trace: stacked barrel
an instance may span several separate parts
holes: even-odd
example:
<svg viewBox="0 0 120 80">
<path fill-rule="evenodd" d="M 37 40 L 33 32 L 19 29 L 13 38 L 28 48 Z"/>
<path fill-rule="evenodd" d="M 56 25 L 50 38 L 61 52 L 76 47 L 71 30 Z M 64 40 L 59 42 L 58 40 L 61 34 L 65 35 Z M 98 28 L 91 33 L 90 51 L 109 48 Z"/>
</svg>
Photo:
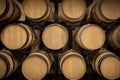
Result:
<svg viewBox="0 0 120 80">
<path fill-rule="evenodd" d="M 78 80 L 83 78 L 87 75 L 96 74 L 107 79 L 120 79 L 120 57 L 119 53 L 120 49 L 120 7 L 120 0 L 93 0 L 90 5 L 87 5 L 88 1 L 84 0 L 63 0 L 59 2 L 48 0 L 23 0 L 21 3 L 16 0 L 0 0 L 0 38 L 1 42 L 0 59 L 0 79 L 4 79 L 14 72 L 17 68 L 21 70 L 21 72 L 26 79 L 31 80 L 40 80 L 44 78 L 48 74 L 63 74 L 66 79 L 73 80 Z M 19 20 L 25 17 L 25 20 L 21 21 Z M 92 72 L 89 72 L 90 68 L 92 68 Z M 19 57 L 16 58 L 15 55 Z M 19 67 L 20 63 L 22 65 Z M 21 59 L 21 62 L 18 60 Z M 22 56 L 22 58 L 20 57 L 18 56 Z"/>
</svg>

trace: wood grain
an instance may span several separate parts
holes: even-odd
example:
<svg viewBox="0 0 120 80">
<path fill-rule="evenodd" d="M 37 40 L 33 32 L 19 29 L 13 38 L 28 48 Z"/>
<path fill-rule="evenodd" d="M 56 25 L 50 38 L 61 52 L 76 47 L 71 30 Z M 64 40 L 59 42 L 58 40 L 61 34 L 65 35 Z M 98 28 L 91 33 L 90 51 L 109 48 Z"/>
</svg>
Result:
<svg viewBox="0 0 120 80">
<path fill-rule="evenodd" d="M 68 51 L 67 53 L 66 51 L 60 59 L 60 64 L 59 62 L 60 68 L 66 78 L 72 80 L 77 80 L 83 77 L 86 71 L 86 66 L 85 61 L 81 54 L 78 53 L 74 51 Z"/>
<path fill-rule="evenodd" d="M 64 22 L 64 20 L 67 21 L 74 22 L 82 20 L 85 15 L 86 9 L 86 4 L 84 0 L 63 0 L 61 4 L 59 6 L 59 13 L 61 20 L 62 18 Z"/>
<path fill-rule="evenodd" d="M 7 25 L 3 30 L 1 33 L 1 40 L 5 47 L 9 48 L 10 49 L 20 49 L 23 48 L 21 49 L 27 48 L 31 45 L 32 45 L 34 38 L 35 38 L 34 35 L 33 31 L 29 28 L 30 27 L 24 24 L 9 24 L 11 25 Z"/>
<path fill-rule="evenodd" d="M 22 72 L 24 76 L 28 79 L 33 80 L 38 80 L 43 78 L 47 73 L 50 69 L 51 65 L 50 59 L 43 53 L 41 52 L 33 52 L 35 53 L 31 53 L 26 59 L 23 63 L 22 66 Z"/>
<path fill-rule="evenodd" d="M 68 33 L 66 29 L 65 30 L 64 26 L 57 24 L 50 24 L 52 25 L 48 25 L 44 30 L 42 34 L 42 40 L 46 47 L 50 49 L 55 50 L 63 48 L 67 43 L 68 39 Z"/>
<path fill-rule="evenodd" d="M 94 50 L 99 48 L 102 47 L 103 43 L 104 45 L 105 39 L 105 34 L 103 30 L 100 26 L 93 24 L 87 24 L 89 25 L 85 25 L 80 28 L 76 36 L 76 41 L 80 46 L 81 47 L 88 50 Z"/>
<path fill-rule="evenodd" d="M 119 69 L 120 65 L 120 58 L 116 56 L 116 55 L 111 52 L 107 51 L 103 52 L 101 52 L 97 55 L 99 56 L 97 56 L 93 59 L 92 66 L 94 70 L 102 76 L 106 78 L 107 79 L 116 79 L 120 77 L 120 67 Z M 100 62 L 101 60 L 101 64 Z M 100 68 L 100 72 L 99 70 Z M 106 56 L 108 57 L 105 57 Z"/>
</svg>

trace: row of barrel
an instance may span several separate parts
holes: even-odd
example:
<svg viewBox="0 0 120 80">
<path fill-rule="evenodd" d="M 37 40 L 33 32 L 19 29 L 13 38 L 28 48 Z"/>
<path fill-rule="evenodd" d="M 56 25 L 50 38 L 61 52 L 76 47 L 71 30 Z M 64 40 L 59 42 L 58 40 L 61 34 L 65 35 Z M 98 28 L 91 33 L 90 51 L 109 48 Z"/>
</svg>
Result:
<svg viewBox="0 0 120 80">
<path fill-rule="evenodd" d="M 58 4 L 58 17 L 60 21 L 77 22 L 82 22 L 83 19 L 88 19 L 87 20 L 87 21 L 92 20 L 99 23 L 103 22 L 106 23 L 116 22 L 120 17 L 120 4 L 119 6 L 120 0 L 93 0 L 92 4 L 91 5 L 87 7 L 87 4 L 85 0 L 61 0 L 63 1 Z M 15 1 L 17 0 L 0 0 L 0 21 L 5 21 L 7 20 L 11 22 L 12 21 L 16 21 L 20 18 L 22 14 L 26 14 L 24 15 L 30 20 L 34 22 L 47 21 L 53 21 L 54 23 L 54 16 L 56 12 L 56 10 L 54 4 L 48 0 L 23 0 L 23 2 L 22 7 L 16 4 Z M 114 15 L 113 13 L 114 11 Z M 85 17 L 86 15 L 86 18 Z"/>
<path fill-rule="evenodd" d="M 15 24 L 10 24 L 4 27 L 5 28 L 1 31 L 1 35 L 0 37 L 1 41 L 6 48 L 13 50 L 20 50 L 28 48 L 34 45 L 35 44 L 41 45 L 40 42 L 41 39 L 39 38 L 42 38 L 42 41 L 45 46 L 49 49 L 54 50 L 58 50 L 64 48 L 67 46 L 69 39 L 69 35 L 68 31 L 66 27 L 60 24 L 56 24 L 56 23 L 46 26 L 41 35 L 40 37 L 40 30 L 33 30 L 29 25 L 21 23 L 13 23 Z M 111 46 L 113 48 L 120 49 L 120 25 L 117 25 L 112 28 L 110 32 L 106 35 L 104 30 L 98 25 L 94 24 L 87 24 L 82 26 L 76 28 L 78 28 L 77 30 L 73 32 L 73 39 L 72 37 L 75 47 L 78 43 L 79 46 L 76 46 L 88 50 L 95 50 L 101 48 L 104 44 L 106 39 L 109 44 L 108 46 Z"/>
<path fill-rule="evenodd" d="M 34 52 L 31 52 L 23 62 L 22 65 L 22 69 L 21 69 L 23 74 L 26 79 L 31 80 L 40 80 L 45 77 L 46 74 L 50 73 L 50 71 L 52 64 L 54 61 L 53 57 L 52 55 L 47 53 L 44 51 L 38 51 Z M 104 50 L 100 50 L 95 56 L 94 55 L 91 61 L 91 65 L 94 71 L 100 75 L 106 78 L 107 79 L 114 80 L 120 77 L 120 58 L 118 56 L 111 52 L 107 50 L 103 49 Z M 77 80 L 82 78 L 85 74 L 87 70 L 86 60 L 85 59 L 80 52 L 74 51 L 75 50 L 71 50 L 64 52 L 65 53 L 59 55 L 59 67 L 61 72 L 60 73 L 62 72 L 67 79 L 72 80 Z M 8 77 L 11 74 L 15 71 L 20 64 L 19 63 L 18 58 L 15 58 L 11 52 L 5 49 L 0 51 L 0 79 Z"/>
<path fill-rule="evenodd" d="M 18 61 L 20 57 L 16 57 L 14 52 L 14 55 L 11 50 L 22 50 L 31 47 L 32 49 L 27 57 L 22 63 L 22 67 L 21 69 L 23 74 L 26 79 L 31 80 L 39 80 L 45 77 L 45 75 L 49 73 L 51 70 L 52 66 L 55 61 L 54 60 L 53 54 L 46 51 L 44 51 L 40 50 L 41 41 L 44 45 L 44 46 L 51 50 L 55 50 L 63 49 L 68 47 L 69 41 L 71 39 L 69 35 L 70 35 L 68 28 L 70 28 L 64 25 L 56 23 L 48 24 L 50 25 L 45 26 L 42 32 L 41 33 L 39 29 L 34 29 L 34 26 L 28 25 L 30 24 L 20 23 L 15 23 L 15 22 L 20 20 L 23 16 L 24 13 L 26 18 L 35 23 L 43 21 L 48 22 L 50 21 L 55 23 L 54 18 L 57 12 L 58 13 L 57 18 L 58 16 L 59 22 L 69 22 L 73 23 L 76 22 L 80 22 L 82 23 L 85 19 L 85 22 L 93 21 L 97 23 L 106 23 L 117 22 L 117 21 L 120 17 L 120 0 L 93 0 L 93 1 L 87 8 L 87 5 L 86 0 L 61 0 L 63 1 L 58 4 L 58 10 L 55 9 L 55 7 L 54 3 L 49 1 L 50 0 L 23 0 L 22 6 L 17 0 L 0 0 L 0 24 L 5 21 L 6 22 L 11 22 L 5 26 L 0 26 L 1 27 L 3 27 L 0 34 L 0 39 L 3 45 L 5 46 L 1 47 L 6 49 L 0 50 L 0 79 L 4 79 L 14 72 L 21 65 L 21 61 Z M 92 57 L 91 63 L 90 63 L 94 71 L 107 79 L 116 79 L 120 78 L 120 58 L 112 52 L 103 49 L 102 51 L 100 48 L 102 47 L 106 47 L 103 45 L 106 45 L 116 49 L 120 49 L 120 25 L 116 25 L 112 27 L 110 31 L 103 30 L 102 26 L 95 24 L 87 24 L 80 26 L 76 26 L 75 30 L 73 30 L 72 35 L 73 38 L 72 43 L 73 41 L 72 46 L 73 50 L 66 51 L 61 54 L 59 54 L 59 67 L 61 72 L 59 73 L 63 73 L 66 78 L 72 80 L 76 80 L 80 79 L 84 76 L 87 71 L 87 61 L 85 57 L 83 57 L 83 54 L 80 48 L 80 47 L 86 50 L 91 50 L 91 51 L 99 49 L 99 52 L 93 56 Z M 107 43 L 109 44 L 105 44 L 105 40 Z M 39 26 L 42 27 L 44 26 Z"/>
</svg>

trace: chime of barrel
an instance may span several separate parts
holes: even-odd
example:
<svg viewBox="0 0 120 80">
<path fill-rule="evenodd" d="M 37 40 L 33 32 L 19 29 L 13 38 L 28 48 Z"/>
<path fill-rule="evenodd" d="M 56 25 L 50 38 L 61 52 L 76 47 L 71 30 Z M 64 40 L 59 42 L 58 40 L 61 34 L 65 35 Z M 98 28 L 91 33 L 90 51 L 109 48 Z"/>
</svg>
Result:
<svg viewBox="0 0 120 80">
<path fill-rule="evenodd" d="M 52 7 L 49 2 L 48 0 L 24 0 L 23 3 L 23 8 L 24 12 L 28 18 L 29 19 L 36 22 L 42 21 L 46 21 L 50 19 L 51 19 L 52 15 L 53 15 L 53 11 L 51 7 Z"/>
<path fill-rule="evenodd" d="M 64 0 L 60 3 L 59 8 L 59 16 L 61 20 L 61 21 L 65 21 L 74 22 L 80 21 L 85 17 L 86 9 L 86 4 L 85 0 Z"/>
<path fill-rule="evenodd" d="M 42 51 L 40 52 L 35 52 L 30 54 L 25 60 L 22 65 L 22 72 L 25 77 L 26 78 L 30 80 L 42 80 L 40 79 L 44 78 L 45 75 L 49 72 L 52 62 L 52 61 L 49 55 Z"/>
<path fill-rule="evenodd" d="M 118 18 L 119 20 L 120 16 L 120 4 L 119 6 L 120 0 L 102 0 L 98 1 L 98 2 L 93 8 L 91 15 L 93 19 L 94 19 L 98 22 L 106 22 L 104 23 L 116 22 Z"/>
<path fill-rule="evenodd" d="M 5 50 L 1 50 L 0 53 L 0 79 L 4 78 L 8 76 L 14 72 L 18 66 L 17 60 L 15 59 L 11 53 Z"/>
<path fill-rule="evenodd" d="M 120 49 L 120 25 L 117 26 L 116 26 L 108 33 L 107 37 L 107 41 L 111 47 Z"/>
<path fill-rule="evenodd" d="M 68 33 L 65 27 L 59 24 L 50 24 L 52 25 L 48 25 L 44 30 L 42 34 L 42 40 L 45 46 L 48 48 L 53 50 L 57 50 L 62 48 L 67 44 L 68 40 Z"/>
<path fill-rule="evenodd" d="M 93 24 L 89 24 L 82 26 L 78 31 L 76 35 L 76 41 L 79 45 L 81 47 L 88 50 L 94 50 L 99 48 L 102 47 L 103 43 L 104 45 L 105 39 L 105 33 L 101 27 L 97 25 Z"/>
<path fill-rule="evenodd" d="M 67 79 L 73 80 L 77 80 L 83 77 L 86 71 L 86 64 L 84 59 L 81 54 L 77 53 L 78 52 L 72 51 L 71 50 L 66 52 L 60 57 L 60 60 L 59 65 L 62 72 Z"/>
<path fill-rule="evenodd" d="M 106 78 L 107 79 L 113 80 L 119 78 L 120 76 L 120 58 L 111 52 L 109 51 L 104 51 L 99 53 L 98 53 L 94 58 L 92 62 L 92 66 L 95 71 L 100 75 Z"/>
<path fill-rule="evenodd" d="M 1 40 L 4 45 L 6 48 L 15 50 L 18 49 L 24 49 L 30 47 L 33 43 L 35 39 L 35 35 L 33 31 L 28 25 L 24 24 L 20 23 L 22 24 L 11 24 L 7 25 L 2 31 L 1 34 Z"/>
<path fill-rule="evenodd" d="M 0 21 L 4 21 L 8 20 L 10 22 L 15 21 L 19 19 L 21 15 L 21 13 L 20 9 L 16 3 L 11 0 L 0 0 Z"/>
</svg>

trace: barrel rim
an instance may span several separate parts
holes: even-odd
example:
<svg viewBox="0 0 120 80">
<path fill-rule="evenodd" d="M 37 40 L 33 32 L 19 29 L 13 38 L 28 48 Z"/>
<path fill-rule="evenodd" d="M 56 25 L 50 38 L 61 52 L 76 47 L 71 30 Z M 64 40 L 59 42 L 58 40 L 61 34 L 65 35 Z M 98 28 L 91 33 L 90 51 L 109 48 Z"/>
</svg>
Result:
<svg viewBox="0 0 120 80">
<path fill-rule="evenodd" d="M 39 15 L 39 18 L 31 18 L 30 16 L 26 15 L 24 8 L 23 9 L 25 14 L 29 19 L 34 21 L 35 19 L 35 21 L 38 20 L 36 21 L 43 19 L 46 15 L 48 11 L 47 9 L 49 8 L 48 4 L 49 5 L 47 1 L 48 0 L 44 0 L 44 1 L 46 5 L 46 9 L 44 13 L 46 13 L 42 15 L 44 16 L 40 17 Z M 24 6 L 25 0 L 23 3 L 23 8 Z"/>
<path fill-rule="evenodd" d="M 97 72 L 97 69 L 95 64 L 98 57 L 102 54 L 106 52 L 110 52 L 106 50 L 101 52 L 100 52 L 94 56 L 92 65 L 93 65 L 95 71 Z"/>
<path fill-rule="evenodd" d="M 6 20 L 8 20 L 13 17 L 15 9 L 15 3 L 11 0 L 11 2 L 13 7 L 13 11 L 9 18 Z"/>
<path fill-rule="evenodd" d="M 86 6 L 86 5 L 85 3 L 85 8 L 82 15 L 80 17 L 76 18 L 72 18 L 66 15 L 63 9 L 63 1 L 59 7 L 61 12 L 61 14 L 63 14 L 65 18 L 64 19 L 69 21 L 72 22 L 76 22 L 83 19 L 85 17 L 86 9 L 87 11 Z M 86 2 L 84 1 L 83 1 L 84 3 Z"/>
<path fill-rule="evenodd" d="M 111 19 L 107 18 L 103 13 L 102 15 L 102 10 L 100 6 L 101 6 L 104 0 L 101 0 L 99 4 L 98 10 L 100 11 L 100 15 L 105 19 L 106 19 L 106 20 L 111 22 L 112 20 L 112 22 L 116 20 L 117 19 Z"/>
<path fill-rule="evenodd" d="M 63 25 L 55 23 L 54 23 L 52 24 L 51 24 L 46 27 L 45 28 L 43 32 L 42 33 L 42 41 L 46 47 L 53 50 L 57 50 L 62 48 L 66 45 L 68 41 L 68 38 L 66 38 L 66 41 L 64 45 L 62 46 L 61 47 L 61 48 L 52 48 L 47 45 L 46 44 L 44 41 L 44 35 L 43 37 L 44 31 L 46 31 L 47 28 L 54 26 L 59 27 L 66 32 L 66 37 L 69 37 L 68 34 L 67 30 Z"/>
<path fill-rule="evenodd" d="M 5 0 L 6 4 L 6 7 L 4 11 L 0 16 L 0 18 L 5 16 L 8 12 L 10 7 L 9 8 L 10 5 L 8 0 Z M 8 6 L 8 7 L 7 8 L 7 6 Z"/>
<path fill-rule="evenodd" d="M 32 38 L 31 38 L 31 41 L 29 42 L 29 44 L 28 44 L 28 41 L 29 41 L 29 36 L 27 37 L 28 40 L 26 41 L 26 43 L 23 45 L 23 47 L 21 47 L 20 49 L 24 49 L 24 48 L 27 48 L 30 47 L 33 44 L 34 41 L 33 40 L 35 40 L 33 38 L 37 38 L 35 37 L 35 34 L 34 32 L 29 25 L 26 24 L 23 24 L 21 23 L 21 24 L 18 24 L 19 26 L 24 27 L 27 30 L 28 35 L 29 35 L 29 31 L 30 31 L 31 34 L 33 35 L 31 35 Z M 28 31 L 28 30 L 30 30 Z M 28 44 L 28 45 L 27 44 Z"/>
<path fill-rule="evenodd" d="M 21 14 L 22 14 L 19 6 L 13 1 L 13 8 L 14 6 L 13 14 L 9 17 L 8 21 L 14 21 L 18 20 L 21 16 Z M 14 12 L 15 14 L 17 10 L 19 13 L 19 15 L 18 13 L 16 17 L 16 14 L 14 17 Z"/>
<path fill-rule="evenodd" d="M 34 56 L 35 55 L 43 57 L 46 61 L 48 65 L 47 64 L 48 68 L 48 72 L 50 70 L 52 63 L 51 57 L 45 52 L 43 51 L 39 51 L 31 53 L 28 57 L 30 56 Z M 49 66 L 49 64 L 50 64 L 50 65 Z"/>
<path fill-rule="evenodd" d="M 6 71 L 4 76 L 3 77 L 3 78 L 8 76 L 8 73 L 10 69 L 10 64 L 8 60 L 4 55 L 0 54 L 0 58 L 1 58 L 5 61 L 6 65 Z"/>
<path fill-rule="evenodd" d="M 10 24 L 5 27 L 4 28 L 1 33 L 1 40 L 4 45 L 4 42 L 2 38 L 2 32 L 3 34 L 7 27 L 8 28 L 12 26 L 17 26 L 23 28 L 24 31 L 25 29 L 26 36 L 26 40 L 23 45 L 18 48 L 13 49 L 8 47 L 5 45 L 4 46 L 9 49 L 16 50 L 16 49 L 20 49 L 25 46 L 28 41 L 28 37 L 29 38 L 27 29 L 23 26 L 20 25 L 16 23 L 12 23 L 14 24 Z"/>
<path fill-rule="evenodd" d="M 15 62 L 13 56 L 9 54 L 13 54 L 11 53 L 10 53 L 4 50 L 3 50 L 1 51 L 0 52 L 2 52 L 6 54 L 11 57 L 13 64 L 13 68 L 11 73 L 13 73 L 15 68 Z"/>
<path fill-rule="evenodd" d="M 38 52 L 34 52 L 29 55 L 28 56 L 25 60 L 26 60 L 32 57 L 37 57 L 43 59 L 46 64 L 47 68 L 48 67 L 46 72 L 47 73 L 42 76 L 43 77 L 48 73 L 50 69 L 52 64 L 51 65 L 51 61 L 50 58 L 48 54 L 44 54 L 46 53 L 43 51 Z M 22 74 L 24 72 L 22 68 Z M 22 67 L 24 63 L 25 62 L 23 62 Z M 43 54 L 41 55 L 40 53 L 41 53 Z M 26 77 L 27 79 L 29 78 L 27 77 Z M 24 74 L 24 76 L 25 76 L 25 75 Z"/>
<path fill-rule="evenodd" d="M 84 64 L 85 69 L 82 75 L 80 76 L 79 77 L 79 78 L 83 77 L 83 76 L 86 72 L 86 65 L 84 57 L 76 51 L 72 50 L 68 50 L 70 51 L 67 51 L 64 53 L 63 54 L 60 58 L 59 62 L 60 68 L 63 74 L 64 74 L 64 72 L 62 68 L 64 61 L 68 58 L 72 56 L 73 57 L 74 56 L 75 57 L 79 57 L 77 58 L 81 59 Z M 73 53 L 75 54 L 72 54 Z"/>
<path fill-rule="evenodd" d="M 100 3 L 103 1 L 101 0 L 99 1 L 97 2 L 99 3 L 96 3 L 94 8 L 92 10 L 92 15 L 96 21 L 100 23 L 101 22 L 109 23 L 114 21 L 106 18 L 105 18 L 103 14 L 101 13 L 100 8 Z"/>
<path fill-rule="evenodd" d="M 118 59 L 120 62 L 120 60 L 116 55 L 112 54 L 109 54 L 102 56 L 99 61 L 98 64 L 99 65 L 101 65 L 99 66 L 98 67 L 98 72 L 103 76 L 108 79 L 110 79 L 108 78 L 105 76 L 103 74 L 101 70 L 101 66 L 102 61 L 108 57 L 114 57 Z M 111 77 L 110 80 L 111 79 L 112 79 Z M 115 78 L 113 78 L 113 79 L 114 79 Z"/>
<path fill-rule="evenodd" d="M 106 16 L 102 13 L 102 7 L 99 7 L 99 9 L 101 13 L 102 16 L 108 20 L 113 21 L 117 21 L 115 20 L 119 19 L 119 17 L 116 19 L 112 19 Z M 101 6 L 103 4 L 104 0 L 101 0 L 100 5 Z"/>
<path fill-rule="evenodd" d="M 76 36 L 77 44 L 78 42 L 79 46 L 85 49 L 90 50 L 94 50 L 99 48 L 102 47 L 105 41 L 105 33 L 102 28 L 98 25 L 94 24 L 88 24 L 84 25 L 80 28 L 79 29 Z M 85 45 L 84 45 L 82 40 L 81 39 L 82 32 L 87 28 L 89 28 L 90 27 L 95 27 L 99 29 L 100 29 L 100 30 L 103 34 L 103 38 L 104 38 L 102 43 L 100 47 L 92 49 L 91 47 L 91 49 Z M 77 37 L 78 37 L 78 38 L 77 39 Z"/>
</svg>

